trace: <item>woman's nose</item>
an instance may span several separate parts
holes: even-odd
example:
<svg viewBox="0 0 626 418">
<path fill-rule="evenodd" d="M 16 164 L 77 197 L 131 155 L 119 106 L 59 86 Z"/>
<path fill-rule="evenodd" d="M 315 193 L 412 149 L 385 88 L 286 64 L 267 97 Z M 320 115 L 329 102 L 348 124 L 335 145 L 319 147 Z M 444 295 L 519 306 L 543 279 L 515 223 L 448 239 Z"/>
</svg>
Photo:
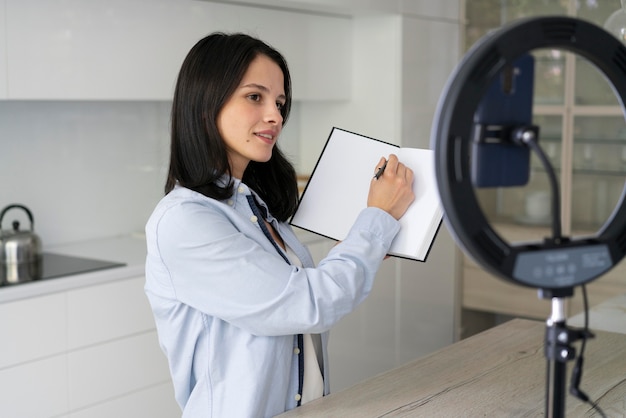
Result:
<svg viewBox="0 0 626 418">
<path fill-rule="evenodd" d="M 265 117 L 267 122 L 278 124 L 282 124 L 283 118 L 279 108 L 275 105 L 270 105 L 267 110 L 266 113 Z"/>
</svg>

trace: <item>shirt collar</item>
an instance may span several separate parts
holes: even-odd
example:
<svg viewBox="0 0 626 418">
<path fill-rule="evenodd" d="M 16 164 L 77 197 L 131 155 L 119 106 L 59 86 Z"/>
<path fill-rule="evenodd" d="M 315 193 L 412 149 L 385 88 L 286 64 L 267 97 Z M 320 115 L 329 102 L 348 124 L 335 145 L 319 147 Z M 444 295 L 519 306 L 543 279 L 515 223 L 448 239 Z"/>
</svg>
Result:
<svg viewBox="0 0 626 418">
<path fill-rule="evenodd" d="M 262 207 L 267 214 L 266 220 L 270 222 L 274 220 L 274 218 L 271 214 L 267 205 L 263 200 L 254 190 L 250 188 L 244 183 L 240 179 L 232 178 L 233 182 L 233 192 L 235 196 L 231 199 L 235 202 L 235 206 L 240 199 L 235 198 L 240 195 L 242 196 L 251 195 L 255 198 L 255 201 L 258 206 Z M 224 177 L 228 177 L 224 175 L 220 180 L 225 185 L 228 180 Z M 246 203 L 247 206 L 247 200 Z"/>
</svg>

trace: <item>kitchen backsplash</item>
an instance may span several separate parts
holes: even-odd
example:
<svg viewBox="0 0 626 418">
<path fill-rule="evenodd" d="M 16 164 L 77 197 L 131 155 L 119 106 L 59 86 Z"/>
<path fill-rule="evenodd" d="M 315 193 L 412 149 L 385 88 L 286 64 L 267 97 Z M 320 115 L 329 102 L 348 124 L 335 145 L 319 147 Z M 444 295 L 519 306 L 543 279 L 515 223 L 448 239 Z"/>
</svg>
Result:
<svg viewBox="0 0 626 418">
<path fill-rule="evenodd" d="M 3 180 L 0 203 L 4 207 L 11 203 L 21 203 L 30 208 L 35 218 L 35 231 L 42 239 L 44 246 L 123 234 L 140 229 L 161 191 L 163 180 L 163 162 L 166 157 L 168 136 L 169 104 L 158 102 L 85 102 L 12 101 L 0 103 L 0 176 Z M 22 214 L 11 211 L 4 217 L 2 229 L 10 229 L 10 221 Z"/>
<path fill-rule="evenodd" d="M 143 231 L 144 225 L 155 204 L 162 195 L 169 154 L 169 136 L 170 102 L 38 101 L 0 101 L 0 209 L 12 203 L 21 203 L 31 209 L 35 220 L 35 232 L 41 237 L 44 246 L 115 236 Z M 288 126 L 283 133 L 284 148 L 298 166 L 298 144 L 291 133 L 298 130 L 298 111 L 296 105 Z M 21 229 L 28 228 L 28 221 L 20 210 L 10 210 L 2 221 L 2 229 L 10 229 L 12 219 L 21 220 Z"/>
</svg>

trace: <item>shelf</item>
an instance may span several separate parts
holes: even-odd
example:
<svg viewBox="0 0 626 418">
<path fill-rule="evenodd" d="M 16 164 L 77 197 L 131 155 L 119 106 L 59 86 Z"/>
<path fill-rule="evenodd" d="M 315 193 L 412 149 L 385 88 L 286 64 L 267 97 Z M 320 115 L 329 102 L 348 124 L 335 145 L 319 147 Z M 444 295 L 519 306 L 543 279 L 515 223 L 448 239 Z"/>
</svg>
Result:
<svg viewBox="0 0 626 418">
<path fill-rule="evenodd" d="M 601 170 L 593 169 L 574 169 L 573 174 L 583 175 L 604 176 L 626 176 L 626 170 L 622 171 Z"/>
<path fill-rule="evenodd" d="M 574 138 L 574 145 L 579 144 L 584 144 L 613 145 L 626 146 L 626 138 L 582 138 L 576 137 L 578 138 Z"/>
<path fill-rule="evenodd" d="M 601 105 L 577 105 L 572 108 L 567 108 L 563 103 L 557 102 L 553 103 L 539 99 L 535 99 L 533 106 L 533 115 L 538 116 L 563 116 L 566 112 L 566 110 L 571 112 L 575 116 L 624 116 L 624 112 L 621 106 Z"/>
<path fill-rule="evenodd" d="M 591 168 L 587 169 L 579 168 L 575 168 L 571 171 L 574 175 L 595 176 L 602 176 L 617 177 L 621 176 L 626 177 L 626 168 L 620 171 L 616 170 L 611 170 L 593 169 Z M 547 171 L 541 166 L 532 166 L 531 169 L 533 172 L 544 173 Z M 555 171 L 560 171 L 560 166 L 554 165 Z"/>
</svg>

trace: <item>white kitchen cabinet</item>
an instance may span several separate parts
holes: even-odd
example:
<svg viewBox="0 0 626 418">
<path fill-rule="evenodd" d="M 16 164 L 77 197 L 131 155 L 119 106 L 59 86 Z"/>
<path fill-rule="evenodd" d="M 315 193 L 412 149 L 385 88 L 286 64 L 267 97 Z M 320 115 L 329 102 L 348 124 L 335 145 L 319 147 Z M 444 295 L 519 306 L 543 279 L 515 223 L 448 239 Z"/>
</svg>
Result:
<svg viewBox="0 0 626 418">
<path fill-rule="evenodd" d="M 0 416 L 13 418 L 52 417 L 60 416 L 68 411 L 67 401 L 68 397 L 67 385 L 62 383 L 67 382 L 67 360 L 64 354 L 43 359 L 20 364 L 20 365 L 0 370 Z"/>
<path fill-rule="evenodd" d="M 0 416 L 20 418 L 53 416 L 67 412 L 68 387 L 64 383 L 67 379 L 67 359 L 66 355 L 67 329 L 65 302 L 65 294 L 59 293 L 0 305 Z"/>
<path fill-rule="evenodd" d="M 172 399 L 173 389 L 171 384 L 167 383 L 144 389 L 125 396 L 119 397 L 100 404 L 73 412 L 66 417 L 69 418 L 107 418 L 116 417 L 121 418 L 156 417 L 171 418 L 181 416 L 180 408 L 173 402 L 164 403 L 159 400 Z"/>
<path fill-rule="evenodd" d="M 265 39 L 283 52 L 291 66 L 295 100 L 346 100 L 350 94 L 350 18 L 207 2 L 171 0 L 112 0 L 104 2 L 93 0 L 50 0 L 38 2 L 37 7 L 19 0 L 5 0 L 6 4 L 6 30 L 0 37 L 6 36 L 6 54 L 0 54 L 0 98 L 27 100 L 171 100 L 177 74 L 184 57 L 196 41 L 212 31 L 242 31 Z M 3 56 L 8 77 L 2 77 Z M 7 85 L 2 96 L 2 79 Z"/>
<path fill-rule="evenodd" d="M 7 99 L 7 70 L 8 72 L 7 63 L 6 38 L 6 25 L 5 0 L 0 0 L 0 99 Z"/>
<path fill-rule="evenodd" d="M 175 401 L 166 359 L 160 348 L 151 311 L 143 290 L 144 276 L 138 276 L 64 291 L 44 296 L 20 300 L 0 305 L 0 333 L 3 342 L 0 346 L 0 416 L 16 418 L 45 417 L 91 418 L 144 416 L 169 418 L 181 413 Z"/>
<path fill-rule="evenodd" d="M 68 386 L 70 411 L 77 410 L 138 391 L 159 384 L 167 383 L 170 379 L 166 359 L 159 347 L 156 331 L 152 331 L 68 352 Z M 170 393 L 169 399 L 174 402 L 173 393 Z"/>
<path fill-rule="evenodd" d="M 24 363 L 62 353 L 66 350 L 67 333 L 66 298 L 64 294 L 60 293 L 13 302 L 0 305 L 0 371 L 17 364 Z M 0 381 L 0 394 L 4 385 Z"/>
<path fill-rule="evenodd" d="M 148 301 L 144 293 L 143 288 L 145 280 L 142 276 L 131 279 L 117 281 L 97 286 L 91 286 L 71 291 L 67 295 L 68 333 L 68 349 L 75 349 L 151 331 L 155 329 L 155 324 Z"/>
<path fill-rule="evenodd" d="M 267 6 L 289 8 L 296 8 L 316 12 L 355 14 L 363 15 L 366 14 L 411 14 L 423 17 L 438 18 L 458 19 L 459 13 L 460 2 L 447 0 L 442 1 L 422 0 L 400 1 L 378 0 L 223 0 L 221 1 L 243 4 L 249 4 L 259 6 Z"/>
<path fill-rule="evenodd" d="M 189 42 L 187 27 L 179 22 L 176 4 L 171 1 L 107 1 L 55 0 L 39 1 L 35 8 L 31 3 L 18 0 L 6 0 L 7 58 L 9 76 L 8 85 L 8 99 L 131 99 L 154 100 L 171 98 L 176 73 Z"/>
<path fill-rule="evenodd" d="M 259 37 L 278 49 L 285 57 L 290 67 L 294 100 L 307 100 L 311 101 L 326 100 L 349 100 L 351 95 L 352 21 L 349 17 L 323 15 L 263 8 L 234 6 L 216 3 L 209 3 L 202 1 L 197 3 L 211 6 L 203 10 L 211 26 L 205 26 L 204 32 L 217 30 L 232 32 L 238 31 Z"/>
<path fill-rule="evenodd" d="M 409 16 L 425 18 L 444 19 L 451 21 L 456 21 L 459 17 L 461 5 L 461 1 L 448 0 L 438 1 L 424 0 L 401 1 L 398 6 L 404 14 Z M 382 0 L 386 2 L 388 0 Z M 446 45 L 450 45 L 448 42 Z"/>
<path fill-rule="evenodd" d="M 68 329 L 68 387 L 69 411 L 77 411 L 87 408 L 97 408 L 100 404 L 123 398 L 132 404 L 134 395 L 141 398 L 143 391 L 158 385 L 167 385 L 171 381 L 166 359 L 160 348 L 150 307 L 143 289 L 145 278 L 142 276 L 73 290 L 67 293 Z M 177 409 L 172 392 L 167 396 L 152 400 L 166 411 Z M 142 413 L 138 416 L 149 416 Z"/>
</svg>

